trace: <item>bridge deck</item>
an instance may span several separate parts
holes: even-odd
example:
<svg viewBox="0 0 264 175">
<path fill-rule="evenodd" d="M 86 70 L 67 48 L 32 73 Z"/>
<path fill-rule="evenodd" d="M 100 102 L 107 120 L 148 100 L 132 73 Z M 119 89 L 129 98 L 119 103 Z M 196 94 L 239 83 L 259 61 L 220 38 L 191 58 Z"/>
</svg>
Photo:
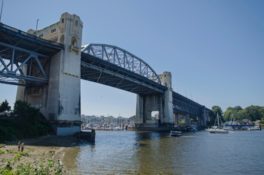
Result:
<svg viewBox="0 0 264 175">
<path fill-rule="evenodd" d="M 0 42 L 3 43 L 15 46 L 19 48 L 21 48 L 34 52 L 49 56 L 53 55 L 59 51 L 64 48 L 63 44 L 53 42 L 45 40 L 40 38 L 17 29 L 9 26 L 2 23 L 0 23 Z"/>
</svg>

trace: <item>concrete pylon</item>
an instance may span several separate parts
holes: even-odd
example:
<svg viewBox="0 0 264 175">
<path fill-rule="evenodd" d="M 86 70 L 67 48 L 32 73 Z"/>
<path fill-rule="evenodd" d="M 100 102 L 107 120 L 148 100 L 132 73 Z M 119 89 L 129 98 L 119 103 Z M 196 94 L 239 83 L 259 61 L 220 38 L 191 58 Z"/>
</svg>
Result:
<svg viewBox="0 0 264 175">
<path fill-rule="evenodd" d="M 162 99 L 162 95 L 161 94 L 143 95 L 139 95 L 138 93 L 137 97 L 136 114 L 136 119 L 135 121 L 136 127 L 158 127 L 158 126 L 160 123 L 160 119 L 163 115 Z M 156 115 L 158 116 L 152 116 L 152 112 L 157 112 Z"/>
<path fill-rule="evenodd" d="M 17 94 L 17 100 L 22 100 L 26 101 L 32 105 L 39 108 L 46 118 L 54 122 L 57 135 L 70 135 L 80 131 L 81 118 L 80 115 L 81 108 L 80 107 L 80 85 L 81 51 L 81 44 L 83 24 L 79 16 L 67 13 L 63 13 L 61 16 L 60 21 L 45 28 L 40 30 L 29 30 L 28 32 L 44 39 L 58 42 L 64 44 L 65 48 L 51 58 L 49 68 L 49 82 L 47 86 L 39 88 L 39 91 L 33 91 L 39 93 L 29 93 L 31 88 L 18 87 Z"/>
<path fill-rule="evenodd" d="M 175 119 L 173 111 L 173 97 L 172 80 L 172 76 L 170 72 L 165 72 L 160 75 L 161 84 L 167 87 L 167 89 L 163 95 L 164 105 L 163 110 L 164 108 L 164 114 L 162 119 L 161 117 L 161 123 L 165 125 L 169 125 L 173 126 L 175 121 L 174 121 Z"/>
<path fill-rule="evenodd" d="M 167 90 L 162 94 L 140 95 L 139 93 L 137 96 L 136 115 L 136 119 L 135 121 L 136 127 L 141 128 L 156 127 L 160 126 L 161 127 L 165 126 L 166 127 L 170 127 L 174 125 L 174 121 L 175 119 L 173 111 L 173 93 L 171 79 L 171 73 L 169 72 L 164 72 L 164 73 L 160 75 L 161 84 L 167 87 Z M 159 112 L 158 116 L 159 120 L 154 120 L 151 114 L 154 110 L 155 111 Z"/>
</svg>

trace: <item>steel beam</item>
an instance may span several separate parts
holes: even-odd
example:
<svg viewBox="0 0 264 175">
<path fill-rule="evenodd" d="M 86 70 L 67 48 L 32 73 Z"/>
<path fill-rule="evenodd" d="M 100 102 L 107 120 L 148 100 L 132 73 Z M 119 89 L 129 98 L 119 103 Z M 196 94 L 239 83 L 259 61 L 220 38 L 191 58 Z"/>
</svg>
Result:
<svg viewBox="0 0 264 175">
<path fill-rule="evenodd" d="M 3 50 L 11 50 L 11 54 L 6 55 L 4 52 L 0 52 L 0 66 L 4 67 L 0 71 L 0 75 L 3 77 L 7 78 L 11 78 L 13 79 L 12 83 L 10 83 L 10 81 L 5 80 L 1 80 L 2 83 L 6 81 L 6 83 L 11 84 L 14 84 L 21 85 L 21 81 L 20 83 L 19 80 L 24 80 L 23 82 L 26 84 L 35 84 L 33 83 L 40 84 L 46 84 L 48 81 L 48 74 L 45 70 L 43 66 L 43 65 L 39 59 L 48 59 L 48 57 L 42 54 L 36 52 L 21 48 L 20 47 L 0 42 L 0 45 Z M 32 69 L 32 65 L 37 72 L 39 72 L 38 75 L 34 74 L 34 73 L 23 70 L 23 67 L 27 67 L 27 69 Z M 28 56 L 24 58 L 23 58 L 26 54 Z M 30 64 L 34 62 L 37 64 Z"/>
<path fill-rule="evenodd" d="M 124 79 L 126 80 L 142 86 L 153 90 L 154 91 L 158 92 L 159 93 L 163 93 L 164 91 L 162 89 L 154 87 L 136 79 L 134 79 L 128 76 L 123 75 L 117 72 L 109 71 L 111 70 L 104 69 L 98 66 L 89 64 L 82 61 L 81 64 L 84 68 L 87 68 L 96 70 L 100 72 L 102 71 L 104 73 L 108 74 L 112 76 L 118 77 L 120 79 Z"/>
</svg>

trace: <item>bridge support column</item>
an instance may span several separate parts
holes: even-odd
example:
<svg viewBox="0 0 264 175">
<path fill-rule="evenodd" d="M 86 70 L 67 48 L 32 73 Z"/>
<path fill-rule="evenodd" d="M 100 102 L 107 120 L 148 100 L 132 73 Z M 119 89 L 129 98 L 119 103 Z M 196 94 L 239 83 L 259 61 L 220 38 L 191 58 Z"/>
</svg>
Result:
<svg viewBox="0 0 264 175">
<path fill-rule="evenodd" d="M 209 110 L 204 107 L 203 106 L 202 113 L 201 117 L 202 115 L 202 121 L 201 119 L 202 124 L 201 122 L 202 127 L 206 127 L 208 122 L 209 122 L 210 118 L 209 113 L 211 112 Z"/>
<path fill-rule="evenodd" d="M 160 77 L 161 83 L 168 88 L 163 94 L 143 95 L 138 95 L 137 98 L 136 115 L 136 119 L 135 123 L 137 128 L 144 127 L 144 128 L 153 127 L 170 128 L 174 126 L 175 116 L 174 118 L 173 107 L 173 93 L 171 81 L 171 73 L 169 72 L 164 72 Z M 155 119 L 155 118 L 152 113 L 157 111 L 158 113 L 158 119 Z"/>
<path fill-rule="evenodd" d="M 155 94 L 151 95 L 137 95 L 136 117 L 135 123 L 137 128 L 142 128 L 140 127 L 147 128 L 156 128 L 158 127 L 160 122 L 160 117 L 161 119 L 163 115 L 162 96 L 159 94 Z"/>
<path fill-rule="evenodd" d="M 83 25 L 79 17 L 65 12 L 61 17 L 59 22 L 52 25 L 41 30 L 33 31 L 35 30 L 29 30 L 29 32 L 45 39 L 55 41 L 64 44 L 65 48 L 55 55 L 50 59 L 49 76 L 49 81 L 48 85 L 37 89 L 43 89 L 37 94 L 27 93 L 28 87 L 23 90 L 23 87 L 19 87 L 17 93 L 17 100 L 25 100 L 33 106 L 39 107 L 46 118 L 53 122 L 57 135 L 70 135 L 80 131 L 81 118 L 80 115 L 81 108 L 80 107 L 80 86 L 81 50 L 82 29 Z"/>
<path fill-rule="evenodd" d="M 167 87 L 167 89 L 164 94 L 163 96 L 164 106 L 164 114 L 162 119 L 161 117 L 161 123 L 164 125 L 169 126 L 173 126 L 175 121 L 175 119 L 173 111 L 173 91 L 172 86 L 171 73 L 169 72 L 164 72 L 164 73 L 160 75 L 160 79 L 162 84 L 163 85 Z"/>
</svg>

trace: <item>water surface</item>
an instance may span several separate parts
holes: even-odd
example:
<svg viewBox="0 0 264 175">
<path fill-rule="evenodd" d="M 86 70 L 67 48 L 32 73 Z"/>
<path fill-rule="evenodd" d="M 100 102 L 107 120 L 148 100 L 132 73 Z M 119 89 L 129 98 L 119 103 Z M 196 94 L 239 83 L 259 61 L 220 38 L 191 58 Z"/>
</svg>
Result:
<svg viewBox="0 0 264 175">
<path fill-rule="evenodd" d="M 198 132 L 194 134 L 190 134 L 179 137 L 170 137 L 168 133 L 142 132 L 125 132 L 119 131 L 115 132 L 109 131 L 96 131 L 96 141 L 94 145 L 87 144 L 80 146 L 80 151 L 77 157 L 77 163 L 79 174 L 148 174 L 205 175 L 239 174 L 264 175 L 264 131 L 256 131 L 232 132 L 228 134 L 212 134 L 205 132 Z"/>
</svg>

